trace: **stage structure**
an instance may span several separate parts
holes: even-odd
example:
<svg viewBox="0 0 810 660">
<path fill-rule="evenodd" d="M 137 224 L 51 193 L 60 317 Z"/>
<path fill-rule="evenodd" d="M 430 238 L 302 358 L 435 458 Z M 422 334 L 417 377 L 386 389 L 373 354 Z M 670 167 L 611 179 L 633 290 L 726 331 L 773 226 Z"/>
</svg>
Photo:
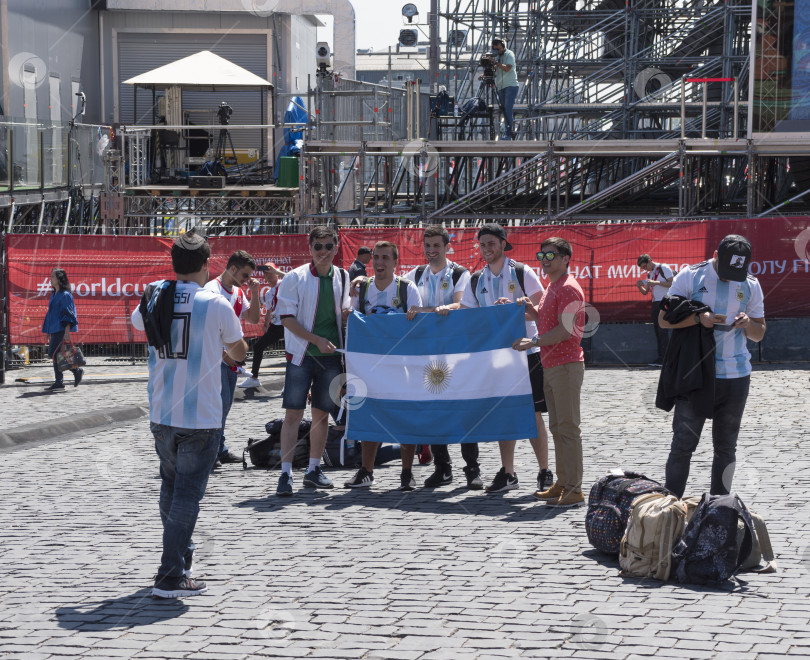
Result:
<svg viewBox="0 0 810 660">
<path fill-rule="evenodd" d="M 756 11 L 749 0 L 694 2 L 660 0 L 432 0 L 436 14 L 434 44 L 441 44 L 432 91 L 444 86 L 454 101 L 432 113 L 429 127 L 391 141 L 326 139 L 316 134 L 306 145 L 305 178 L 320 206 L 301 205 L 307 219 L 330 217 L 340 223 L 406 224 L 443 221 L 467 224 L 496 219 L 519 223 L 751 216 L 774 211 L 802 213 L 810 208 L 795 170 L 805 170 L 803 157 L 810 153 L 810 133 L 773 133 L 785 84 L 775 91 L 766 83 L 786 78 L 776 46 L 788 52 L 793 41 L 793 5 L 765 1 Z M 497 107 L 482 89 L 480 60 L 489 52 L 492 38 L 500 35 L 515 54 L 520 87 L 516 107 L 516 141 L 489 140 L 499 132 Z M 323 186 L 319 174 L 338 158 L 352 161 L 364 184 Z M 482 96 L 497 119 L 493 127 L 486 111 L 468 117 L 465 127 L 454 106 Z M 339 190 L 345 204 L 338 212 L 333 190 Z M 752 39 L 752 16 L 758 25 L 759 41 Z M 750 116 L 771 117 L 755 128 Z M 346 206 L 346 196 L 355 193 L 353 203 Z"/>
</svg>

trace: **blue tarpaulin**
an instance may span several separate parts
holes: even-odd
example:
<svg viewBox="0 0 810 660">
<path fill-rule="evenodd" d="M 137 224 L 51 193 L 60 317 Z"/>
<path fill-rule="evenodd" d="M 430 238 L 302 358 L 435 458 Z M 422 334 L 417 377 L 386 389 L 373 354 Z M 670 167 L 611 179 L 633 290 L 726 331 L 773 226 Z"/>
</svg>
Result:
<svg viewBox="0 0 810 660">
<path fill-rule="evenodd" d="M 284 135 L 285 143 L 280 150 L 275 164 L 274 173 L 276 180 L 278 180 L 280 159 L 287 156 L 295 156 L 299 154 L 303 139 L 303 128 L 298 129 L 284 128 Z M 301 97 L 293 97 L 289 103 L 284 115 L 284 120 L 285 124 L 306 124 L 308 121 L 308 113 Z"/>
</svg>

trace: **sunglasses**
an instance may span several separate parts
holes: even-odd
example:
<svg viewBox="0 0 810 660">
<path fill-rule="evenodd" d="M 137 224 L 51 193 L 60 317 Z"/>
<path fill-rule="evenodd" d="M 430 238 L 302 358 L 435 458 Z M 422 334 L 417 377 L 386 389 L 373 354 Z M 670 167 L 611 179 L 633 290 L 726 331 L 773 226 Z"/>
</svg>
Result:
<svg viewBox="0 0 810 660">
<path fill-rule="evenodd" d="M 552 261 L 558 256 L 564 256 L 560 253 L 552 251 L 542 252 L 544 251 L 539 251 L 535 254 L 538 261 L 546 260 L 548 261 Z"/>
<path fill-rule="evenodd" d="M 328 243 L 324 244 L 320 243 L 314 243 L 312 246 L 315 251 L 319 251 L 323 249 L 330 251 L 335 247 L 334 243 Z"/>
</svg>

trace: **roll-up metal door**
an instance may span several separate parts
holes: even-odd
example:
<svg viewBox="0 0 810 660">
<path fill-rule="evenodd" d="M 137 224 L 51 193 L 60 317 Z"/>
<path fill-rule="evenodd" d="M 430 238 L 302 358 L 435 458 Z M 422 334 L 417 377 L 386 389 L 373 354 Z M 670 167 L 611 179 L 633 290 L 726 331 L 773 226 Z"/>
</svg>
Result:
<svg viewBox="0 0 810 660">
<path fill-rule="evenodd" d="M 267 41 L 265 35 L 177 34 L 135 34 L 119 33 L 119 122 L 126 124 L 152 124 L 152 90 L 137 88 L 137 106 L 135 102 L 135 88 L 122 82 L 130 78 L 204 50 L 208 50 L 267 80 Z M 218 122 L 216 113 L 222 101 L 226 101 L 233 109 L 230 124 L 257 124 L 262 122 L 260 90 L 203 92 L 183 90 L 183 111 L 191 111 L 190 120 L 196 124 L 214 124 Z M 231 131 L 234 146 L 238 149 L 257 148 L 259 144 L 259 131 Z M 200 71 L 201 82 L 205 82 L 205 71 Z M 138 117 L 134 116 L 137 107 Z"/>
</svg>

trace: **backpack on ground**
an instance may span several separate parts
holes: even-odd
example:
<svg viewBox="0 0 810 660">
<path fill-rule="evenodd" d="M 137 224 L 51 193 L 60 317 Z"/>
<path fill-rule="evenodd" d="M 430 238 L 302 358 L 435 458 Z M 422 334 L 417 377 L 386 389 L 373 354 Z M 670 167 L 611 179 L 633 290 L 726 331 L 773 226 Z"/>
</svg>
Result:
<svg viewBox="0 0 810 660">
<path fill-rule="evenodd" d="M 670 575 L 672 551 L 682 535 L 686 525 L 687 509 L 685 503 L 672 495 L 656 492 L 640 495 L 632 503 L 626 530 L 620 544 L 619 557 L 622 577 L 653 578 L 666 581 Z"/>
<path fill-rule="evenodd" d="M 626 529 L 632 503 L 638 496 L 648 493 L 670 493 L 663 485 L 638 473 L 632 472 L 620 472 L 616 474 L 608 474 L 595 483 L 590 490 L 585 525 L 589 541 L 597 549 L 608 554 L 618 554 L 621 542 Z"/>
<path fill-rule="evenodd" d="M 751 508 L 747 507 L 748 512 L 754 525 L 754 535 L 751 552 L 742 567 L 741 572 L 774 573 L 778 568 L 768 531 L 763 518 Z M 691 520 L 701 501 L 702 496 L 690 496 L 683 499 L 687 509 L 687 523 Z M 744 524 L 740 519 L 737 526 L 741 528 Z"/>
<path fill-rule="evenodd" d="M 672 574 L 678 582 L 695 584 L 722 583 L 741 571 L 751 555 L 755 536 L 754 525 L 748 510 L 736 494 L 724 495 L 711 495 L 706 492 L 695 510 L 673 552 L 672 565 Z"/>
<path fill-rule="evenodd" d="M 264 425 L 268 435 L 265 439 L 248 438 L 248 444 L 243 451 L 243 469 L 247 469 L 246 453 L 250 456 L 251 463 L 255 467 L 270 469 L 280 467 L 281 461 L 281 430 L 284 420 L 280 418 L 269 421 Z M 308 467 L 310 448 L 310 441 L 309 434 L 311 426 L 311 420 L 304 419 L 300 422 L 298 432 L 298 440 L 295 446 L 292 463 L 294 468 Z"/>
<path fill-rule="evenodd" d="M 270 435 L 263 439 L 259 438 L 248 438 L 248 443 L 244 450 L 242 459 L 243 469 L 247 469 L 247 463 L 245 455 L 249 455 L 251 463 L 254 467 L 269 469 L 273 469 L 279 467 L 281 462 L 281 456 L 280 439 L 278 436 Z"/>
</svg>

